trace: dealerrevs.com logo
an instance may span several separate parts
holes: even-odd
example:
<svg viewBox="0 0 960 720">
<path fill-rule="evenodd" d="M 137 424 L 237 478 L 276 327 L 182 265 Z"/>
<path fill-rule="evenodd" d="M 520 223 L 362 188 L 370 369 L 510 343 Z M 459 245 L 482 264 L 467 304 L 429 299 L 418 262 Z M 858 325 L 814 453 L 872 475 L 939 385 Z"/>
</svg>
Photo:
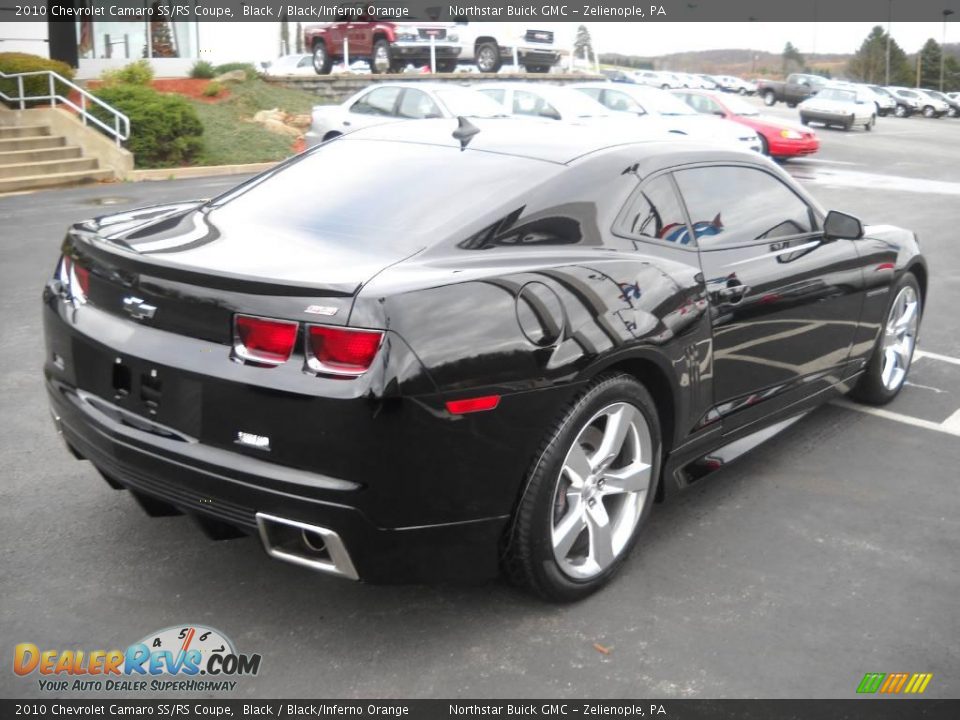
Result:
<svg viewBox="0 0 960 720">
<path fill-rule="evenodd" d="M 260 670 L 261 654 L 239 654 L 230 640 L 218 630 L 200 625 L 172 626 L 147 636 L 123 650 L 42 649 L 33 643 L 21 643 L 15 646 L 13 668 L 15 674 L 24 677 L 36 677 L 40 690 L 52 692 L 75 691 L 139 692 L 150 691 L 233 691 L 237 684 L 236 677 L 256 675 Z"/>
</svg>

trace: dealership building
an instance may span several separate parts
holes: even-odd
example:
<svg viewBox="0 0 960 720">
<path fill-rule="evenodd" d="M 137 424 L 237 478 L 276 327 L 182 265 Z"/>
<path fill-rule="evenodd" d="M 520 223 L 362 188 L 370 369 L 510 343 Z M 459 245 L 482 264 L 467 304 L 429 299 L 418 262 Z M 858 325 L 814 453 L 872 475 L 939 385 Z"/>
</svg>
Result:
<svg viewBox="0 0 960 720">
<path fill-rule="evenodd" d="M 96 78 L 103 70 L 123 66 L 137 60 L 148 59 L 159 77 L 186 76 L 194 63 L 201 58 L 216 63 L 235 61 L 256 62 L 273 59 L 281 54 L 278 22 L 204 22 L 171 20 L 172 12 L 161 8 L 197 4 L 196 0 L 129 0 L 121 5 L 129 13 L 122 16 L 112 15 L 120 4 L 106 0 L 47 0 L 45 17 L 29 21 L 17 15 L 17 8 L 24 5 L 8 0 L 0 0 L 0 52 L 26 52 L 64 61 L 77 68 L 77 78 Z M 290 24 L 291 41 L 296 25 Z"/>
</svg>

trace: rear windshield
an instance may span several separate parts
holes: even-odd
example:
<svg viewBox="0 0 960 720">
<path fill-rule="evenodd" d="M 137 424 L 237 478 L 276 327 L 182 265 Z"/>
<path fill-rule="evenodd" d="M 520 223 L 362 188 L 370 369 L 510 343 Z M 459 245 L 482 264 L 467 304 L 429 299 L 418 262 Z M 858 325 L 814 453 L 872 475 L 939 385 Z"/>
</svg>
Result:
<svg viewBox="0 0 960 720">
<path fill-rule="evenodd" d="M 305 231 L 322 243 L 346 243 L 359 249 L 385 248 L 414 251 L 434 244 L 476 221 L 484 212 L 494 209 L 524 193 L 560 169 L 558 165 L 521 157 L 423 144 L 344 138 L 320 146 L 273 175 L 212 200 L 220 220 L 265 230 L 264 242 L 269 242 L 269 228 Z"/>
</svg>

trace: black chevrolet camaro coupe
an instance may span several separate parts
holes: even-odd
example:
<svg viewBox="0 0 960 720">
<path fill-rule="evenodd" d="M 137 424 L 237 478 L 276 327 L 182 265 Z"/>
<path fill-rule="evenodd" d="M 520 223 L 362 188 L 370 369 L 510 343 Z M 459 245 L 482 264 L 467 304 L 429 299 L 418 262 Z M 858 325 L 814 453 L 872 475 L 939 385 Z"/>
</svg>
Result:
<svg viewBox="0 0 960 720">
<path fill-rule="evenodd" d="M 777 166 L 756 154 L 673 140 L 638 141 L 555 124 L 495 119 L 482 121 L 428 120 L 369 128 L 325 143 L 211 201 L 158 206 L 78 223 L 69 229 L 54 276 L 44 288 L 45 380 L 56 424 L 74 456 L 90 460 L 112 487 L 129 489 L 149 514 L 189 513 L 215 538 L 257 532 L 269 555 L 324 572 L 372 582 L 491 577 L 500 571 L 547 599 L 575 600 L 602 586 L 623 563 L 655 501 L 690 484 L 838 392 L 881 404 L 897 395 L 909 369 L 927 289 L 927 269 L 912 232 L 887 225 L 865 227 L 855 217 L 825 210 Z"/>
</svg>

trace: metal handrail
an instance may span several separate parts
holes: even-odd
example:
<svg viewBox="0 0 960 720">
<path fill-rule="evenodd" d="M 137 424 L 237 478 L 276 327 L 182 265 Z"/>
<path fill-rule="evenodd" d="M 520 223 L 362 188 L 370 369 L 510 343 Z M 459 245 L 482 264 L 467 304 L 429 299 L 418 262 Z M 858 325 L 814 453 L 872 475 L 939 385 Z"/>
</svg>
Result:
<svg viewBox="0 0 960 720">
<path fill-rule="evenodd" d="M 0 89 L 0 98 L 9 103 L 18 103 L 21 110 L 25 110 L 27 101 L 50 101 L 50 106 L 55 108 L 58 102 L 70 107 L 80 115 L 84 125 L 92 123 L 114 138 L 118 146 L 130 137 L 130 122 L 128 117 L 86 90 L 55 72 L 48 70 L 6 74 L 0 70 L 0 79 L 11 79 L 16 78 L 18 90 L 17 97 L 10 97 Z M 29 96 L 24 95 L 24 77 L 47 75 L 49 92 L 45 95 Z M 86 109 L 89 101 L 107 111 L 113 118 L 113 128 Z M 67 97 L 57 93 L 57 81 L 78 92 L 80 97 L 79 106 Z"/>
</svg>

